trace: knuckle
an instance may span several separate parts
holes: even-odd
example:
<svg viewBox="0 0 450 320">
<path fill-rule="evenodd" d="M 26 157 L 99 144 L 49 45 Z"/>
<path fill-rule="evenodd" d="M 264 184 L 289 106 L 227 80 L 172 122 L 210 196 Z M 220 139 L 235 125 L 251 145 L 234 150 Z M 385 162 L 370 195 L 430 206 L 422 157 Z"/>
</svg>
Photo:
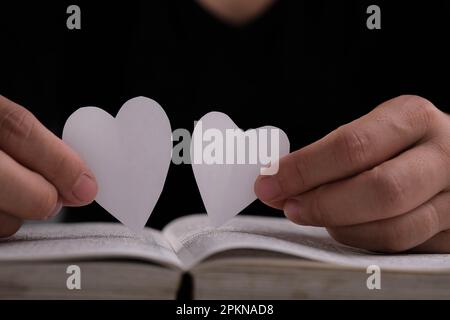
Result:
<svg viewBox="0 0 450 320">
<path fill-rule="evenodd" d="M 424 219 L 421 223 L 421 225 L 423 229 L 422 231 L 426 237 L 426 238 L 430 238 L 435 235 L 435 234 L 441 230 L 441 222 L 439 214 L 435 206 L 432 202 L 430 202 L 425 205 L 426 211 L 426 213 L 423 218 Z"/>
<path fill-rule="evenodd" d="M 27 139 L 31 134 L 35 123 L 35 119 L 31 112 L 22 107 L 18 106 L 15 106 L 9 109 L 0 115 L 0 138 L 3 142 L 7 142 L 14 138 L 21 140 Z"/>
<path fill-rule="evenodd" d="M 405 202 L 406 195 L 405 194 L 405 189 L 399 181 L 395 173 L 389 171 L 381 166 L 377 166 L 368 172 L 368 180 L 374 191 L 375 198 L 374 200 L 381 212 L 385 215 L 390 215 L 393 213 L 398 213 L 395 211 L 401 210 Z"/>
<path fill-rule="evenodd" d="M 336 142 L 335 157 L 334 157 L 336 161 L 341 161 L 341 163 L 343 159 L 346 163 L 349 163 L 357 167 L 363 166 L 370 157 L 369 153 L 371 149 L 371 142 L 369 136 L 362 131 L 358 131 L 347 126 L 343 126 L 340 130 L 338 128 L 337 133 Z M 342 160 L 342 156 L 344 157 Z"/>
<path fill-rule="evenodd" d="M 422 97 L 414 95 L 406 95 L 401 97 L 404 102 L 405 108 L 405 115 L 409 121 L 410 125 L 415 128 L 419 127 L 425 130 L 429 129 L 438 114 L 438 110 L 433 103 L 426 99 Z"/>
<path fill-rule="evenodd" d="M 404 95 L 400 97 L 403 98 L 405 102 L 411 105 L 411 106 L 415 106 L 419 109 L 428 112 L 433 111 L 436 109 L 432 102 L 425 98 L 417 95 Z"/>
</svg>

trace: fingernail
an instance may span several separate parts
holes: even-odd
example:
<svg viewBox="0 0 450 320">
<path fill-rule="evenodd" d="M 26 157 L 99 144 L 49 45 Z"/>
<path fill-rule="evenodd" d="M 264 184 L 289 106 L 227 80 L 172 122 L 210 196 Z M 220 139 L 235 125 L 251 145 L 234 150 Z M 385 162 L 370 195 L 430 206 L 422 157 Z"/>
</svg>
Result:
<svg viewBox="0 0 450 320">
<path fill-rule="evenodd" d="M 59 200 L 58 201 L 56 204 L 54 209 L 53 210 L 45 219 L 46 220 L 50 219 L 56 216 L 61 210 L 63 205 L 62 206 L 62 202 L 63 201 Z"/>
<path fill-rule="evenodd" d="M 285 216 L 290 220 L 294 222 L 299 224 L 303 224 L 300 215 L 300 204 L 297 200 L 291 199 L 290 199 L 286 201 L 286 202 L 283 209 Z"/>
<path fill-rule="evenodd" d="M 281 197 L 282 193 L 277 179 L 273 176 L 260 176 L 257 181 L 255 187 L 255 192 L 258 197 L 259 198 L 263 201 L 271 201 Z"/>
<path fill-rule="evenodd" d="M 97 184 L 95 180 L 91 176 L 86 173 L 84 173 L 79 177 L 72 190 L 73 195 L 80 201 L 83 202 L 91 202 L 95 197 L 97 190 Z"/>
</svg>

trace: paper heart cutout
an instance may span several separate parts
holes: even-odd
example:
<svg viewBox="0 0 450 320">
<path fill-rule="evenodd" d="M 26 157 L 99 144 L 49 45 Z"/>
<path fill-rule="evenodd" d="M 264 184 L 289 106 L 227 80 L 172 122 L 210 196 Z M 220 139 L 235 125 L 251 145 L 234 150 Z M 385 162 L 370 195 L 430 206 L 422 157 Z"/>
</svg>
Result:
<svg viewBox="0 0 450 320">
<path fill-rule="evenodd" d="M 63 131 L 63 140 L 76 151 L 87 164 L 95 175 L 98 185 L 98 192 L 95 201 L 121 222 L 132 230 L 137 232 L 143 229 L 162 191 L 170 164 L 172 152 L 172 134 L 169 120 L 165 112 L 159 104 L 153 100 L 145 97 L 137 97 L 128 101 L 123 105 L 115 118 L 103 110 L 95 107 L 86 107 L 78 109 L 68 118 Z"/>
<path fill-rule="evenodd" d="M 196 149 L 200 144 L 202 151 L 204 146 L 203 133 L 210 129 L 217 130 L 226 138 L 226 129 L 239 129 L 240 133 L 245 133 L 237 127 L 230 117 L 223 113 L 219 112 L 210 112 L 202 117 L 198 122 L 194 129 L 191 142 L 191 158 L 194 175 L 205 207 L 208 215 L 213 226 L 217 227 L 222 225 L 240 212 L 257 199 L 254 190 L 254 184 L 264 165 L 259 162 L 254 164 L 246 163 L 248 164 L 227 164 L 223 160 L 223 164 L 209 164 L 198 160 L 200 149 Z M 271 126 L 266 126 L 256 129 L 252 129 L 244 132 L 248 133 L 253 130 L 257 133 L 263 129 L 269 130 L 272 129 L 278 130 L 279 134 L 279 157 L 275 160 L 289 153 L 290 146 L 288 137 L 282 130 Z M 227 147 L 224 141 L 224 148 L 223 157 L 226 158 Z M 246 149 L 246 157 L 248 157 L 250 148 Z"/>
</svg>

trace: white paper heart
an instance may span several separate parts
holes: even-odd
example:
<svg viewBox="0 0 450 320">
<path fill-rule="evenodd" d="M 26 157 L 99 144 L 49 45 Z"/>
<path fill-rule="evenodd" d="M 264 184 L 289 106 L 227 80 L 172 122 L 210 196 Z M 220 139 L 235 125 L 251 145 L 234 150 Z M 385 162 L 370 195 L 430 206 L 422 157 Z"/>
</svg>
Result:
<svg viewBox="0 0 450 320">
<path fill-rule="evenodd" d="M 172 151 L 172 134 L 169 120 L 165 112 L 159 104 L 153 100 L 145 97 L 137 97 L 128 101 L 123 105 L 115 118 L 103 110 L 95 107 L 88 107 L 80 108 L 68 118 L 63 131 L 63 140 L 76 151 L 87 164 L 95 175 L 98 185 L 98 193 L 95 201 L 121 222 L 135 232 L 143 229 L 162 191 L 170 163 Z"/>
<path fill-rule="evenodd" d="M 232 164 L 226 161 L 226 153 L 230 151 L 225 141 L 223 143 L 223 162 L 210 164 L 201 159 L 206 149 L 205 145 L 213 143 L 206 141 L 204 134 L 211 129 L 217 133 L 221 133 L 225 138 L 227 129 L 238 129 L 235 123 L 226 114 L 218 112 L 210 112 L 202 117 L 195 126 L 191 143 L 191 158 L 193 171 L 203 202 L 212 225 L 217 227 L 222 225 L 243 210 L 257 198 L 254 192 L 254 184 L 262 169 L 268 166 L 259 161 L 253 164 L 248 161 L 244 164 Z M 261 130 L 269 131 L 273 129 L 278 131 L 279 137 L 278 145 L 279 150 L 277 159 L 289 153 L 290 146 L 288 136 L 280 129 L 270 126 L 266 126 L 256 129 L 249 130 L 244 133 L 250 133 L 252 130 L 257 136 Z M 246 158 L 249 159 L 250 152 L 250 148 L 246 148 Z M 270 138 L 266 139 L 270 155 Z M 237 147 L 233 152 L 237 159 Z M 239 130 L 242 135 L 245 131 Z"/>
</svg>

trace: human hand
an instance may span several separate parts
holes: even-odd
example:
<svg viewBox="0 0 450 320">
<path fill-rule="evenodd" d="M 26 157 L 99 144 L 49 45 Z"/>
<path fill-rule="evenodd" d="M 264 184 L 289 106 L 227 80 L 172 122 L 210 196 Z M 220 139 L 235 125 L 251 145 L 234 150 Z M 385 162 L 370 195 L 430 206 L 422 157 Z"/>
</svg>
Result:
<svg viewBox="0 0 450 320">
<path fill-rule="evenodd" d="M 44 127 L 28 110 L 0 95 L 0 237 L 5 237 L 14 234 L 21 226 L 23 220 L 46 220 L 59 212 L 62 206 L 78 206 L 85 205 L 93 201 L 97 192 L 97 184 L 94 176 L 80 157 L 61 140 Z"/>
<path fill-rule="evenodd" d="M 320 140 L 288 155 L 280 160 L 278 173 L 272 176 L 260 176 L 255 183 L 255 192 L 262 201 L 272 207 L 284 210 L 286 216 L 297 224 L 326 227 L 332 237 L 345 244 L 370 250 L 386 252 L 399 252 L 409 250 L 419 252 L 450 252 L 450 117 L 438 109 L 428 100 L 415 96 L 400 96 L 382 104 L 368 114 L 335 130 Z"/>
</svg>

